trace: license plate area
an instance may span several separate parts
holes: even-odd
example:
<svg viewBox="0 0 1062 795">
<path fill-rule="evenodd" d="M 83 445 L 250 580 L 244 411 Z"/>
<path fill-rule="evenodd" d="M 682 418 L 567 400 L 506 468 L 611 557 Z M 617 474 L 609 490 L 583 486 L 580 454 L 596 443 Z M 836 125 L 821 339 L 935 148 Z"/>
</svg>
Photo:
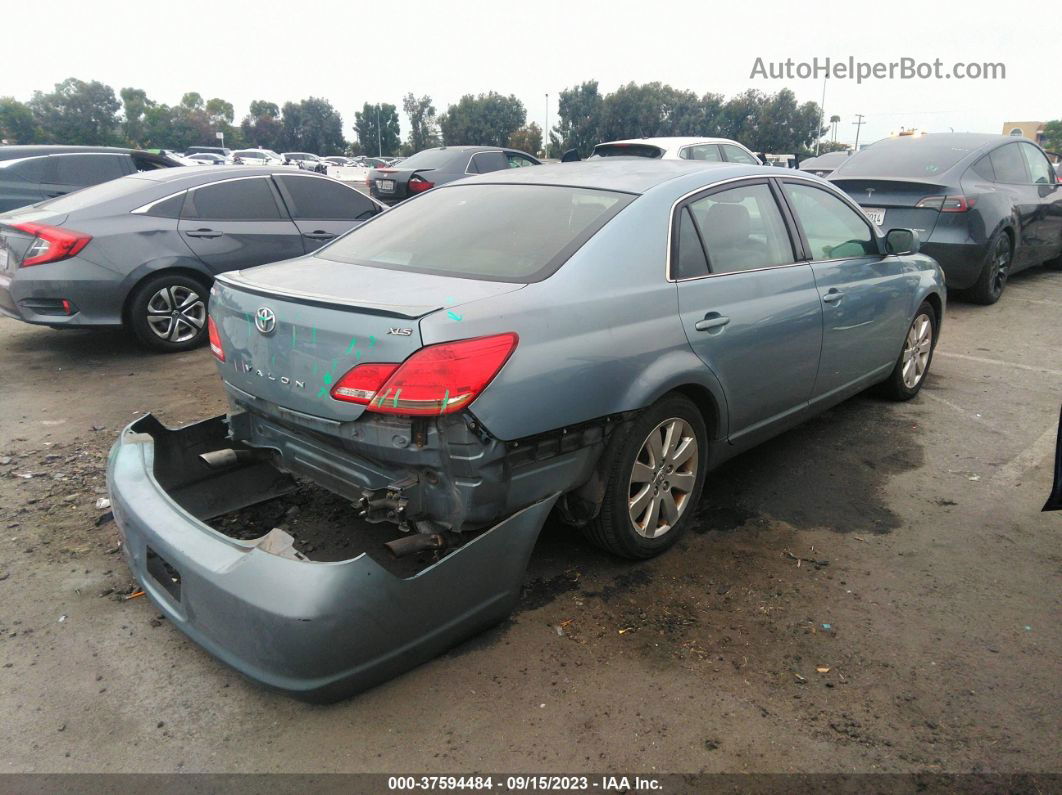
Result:
<svg viewBox="0 0 1062 795">
<path fill-rule="evenodd" d="M 386 179 L 378 179 L 376 183 L 379 191 L 384 192 L 394 192 L 395 184 L 394 180 Z"/>
<path fill-rule="evenodd" d="M 181 600 L 181 576 L 179 571 L 148 545 L 146 549 L 146 567 L 149 574 L 156 583 L 161 587 L 179 604 Z"/>
<path fill-rule="evenodd" d="M 883 208 L 862 207 L 864 214 L 876 225 L 880 227 L 884 227 L 885 216 L 886 210 Z"/>
</svg>

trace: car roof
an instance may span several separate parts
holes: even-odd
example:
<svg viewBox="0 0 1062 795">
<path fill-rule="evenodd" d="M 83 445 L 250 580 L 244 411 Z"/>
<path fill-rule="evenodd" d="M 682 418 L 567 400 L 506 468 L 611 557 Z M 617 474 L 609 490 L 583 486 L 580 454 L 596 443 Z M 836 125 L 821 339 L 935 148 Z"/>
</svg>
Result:
<svg viewBox="0 0 1062 795">
<path fill-rule="evenodd" d="M 597 144 L 599 146 L 617 144 L 646 144 L 659 146 L 663 148 L 670 148 L 695 144 L 714 143 L 737 143 L 731 139 L 716 137 L 673 136 L 671 137 L 651 137 L 608 141 Z"/>
<path fill-rule="evenodd" d="M 184 184 L 192 186 L 234 177 L 246 177 L 275 174 L 288 175 L 300 173 L 288 168 L 280 166 L 187 166 L 176 168 L 151 170 L 132 175 L 126 178 L 138 179 L 157 183 Z M 303 175 L 309 176 L 309 172 L 302 172 Z"/>
<path fill-rule="evenodd" d="M 25 158 L 59 154 L 94 153 L 129 154 L 144 151 L 126 148 L 94 146 L 37 145 L 1 145 L 0 150 L 0 160 L 4 160 Z"/>
<path fill-rule="evenodd" d="M 702 182 L 707 185 L 724 180 L 749 176 L 783 176 L 776 167 L 706 161 L 666 160 L 642 158 L 596 158 L 591 160 L 526 168 L 503 170 L 466 178 L 450 185 L 475 184 L 524 184 L 553 185 L 617 191 L 640 194 L 666 183 Z"/>
</svg>

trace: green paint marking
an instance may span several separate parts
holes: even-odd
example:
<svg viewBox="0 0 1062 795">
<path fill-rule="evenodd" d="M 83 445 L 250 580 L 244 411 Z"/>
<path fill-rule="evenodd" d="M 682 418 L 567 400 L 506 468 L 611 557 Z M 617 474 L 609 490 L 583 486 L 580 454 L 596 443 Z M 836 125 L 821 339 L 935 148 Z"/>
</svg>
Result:
<svg viewBox="0 0 1062 795">
<path fill-rule="evenodd" d="M 271 367 L 275 369 L 276 365 L 276 356 L 274 353 L 271 358 Z"/>
<path fill-rule="evenodd" d="M 293 348 L 296 346 L 296 327 L 294 323 L 291 326 L 291 344 Z"/>
<path fill-rule="evenodd" d="M 370 347 L 371 347 L 375 346 L 376 342 L 376 338 L 372 335 L 370 335 L 369 338 L 369 343 Z"/>
<path fill-rule="evenodd" d="M 463 316 L 458 314 L 452 310 L 447 313 L 450 318 L 458 322 L 460 322 L 463 318 Z"/>
<path fill-rule="evenodd" d="M 399 401 L 399 396 L 402 390 L 401 388 L 397 390 L 393 399 L 393 407 L 398 407 Z"/>
<path fill-rule="evenodd" d="M 361 356 L 361 352 L 359 351 L 354 351 L 354 356 L 356 360 L 360 360 Z"/>
<path fill-rule="evenodd" d="M 350 342 L 345 351 L 345 355 L 350 355 L 353 350 L 356 346 L 357 342 L 356 338 L 352 338 Z"/>
<path fill-rule="evenodd" d="M 444 399 L 442 402 L 442 406 L 440 411 L 440 415 L 444 413 L 447 407 L 449 398 L 449 390 L 447 389 L 444 395 Z"/>
<path fill-rule="evenodd" d="M 331 372 L 326 372 L 323 377 L 323 385 L 320 389 L 317 396 L 322 397 L 326 396 L 329 392 L 328 388 L 332 381 L 333 376 Z"/>
<path fill-rule="evenodd" d="M 315 345 L 317 337 L 317 330 L 315 326 L 311 329 L 311 344 Z"/>
</svg>

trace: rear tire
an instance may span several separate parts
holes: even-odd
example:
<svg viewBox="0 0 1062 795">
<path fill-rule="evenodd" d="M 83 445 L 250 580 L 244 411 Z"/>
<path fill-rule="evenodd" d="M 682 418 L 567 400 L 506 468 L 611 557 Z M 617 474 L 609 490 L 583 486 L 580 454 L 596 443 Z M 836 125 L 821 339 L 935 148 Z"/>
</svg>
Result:
<svg viewBox="0 0 1062 795">
<path fill-rule="evenodd" d="M 205 343 L 207 339 L 207 306 L 209 287 L 200 279 L 177 273 L 164 273 L 149 278 L 136 287 L 131 296 L 128 307 L 128 325 L 141 343 L 152 350 L 171 353 L 191 350 Z"/>
<path fill-rule="evenodd" d="M 607 482 L 604 499 L 598 516 L 584 528 L 584 534 L 596 545 L 618 556 L 633 559 L 646 559 L 659 554 L 674 544 L 686 530 L 701 496 L 708 457 L 706 426 L 699 410 L 688 398 L 672 393 L 649 407 L 635 420 L 622 441 L 614 447 L 609 461 L 605 462 Z"/>
<path fill-rule="evenodd" d="M 1014 247 L 1008 232 L 1001 229 L 991 239 L 986 251 L 986 258 L 977 281 L 967 293 L 971 301 L 984 305 L 991 305 L 998 301 L 1004 291 L 1012 263 Z"/>
<path fill-rule="evenodd" d="M 881 384 L 881 392 L 890 399 L 898 401 L 910 400 L 920 391 L 928 374 L 936 344 L 939 325 L 935 310 L 929 302 L 923 302 L 916 313 L 904 341 L 903 348 L 893 370 L 887 380 Z"/>
</svg>

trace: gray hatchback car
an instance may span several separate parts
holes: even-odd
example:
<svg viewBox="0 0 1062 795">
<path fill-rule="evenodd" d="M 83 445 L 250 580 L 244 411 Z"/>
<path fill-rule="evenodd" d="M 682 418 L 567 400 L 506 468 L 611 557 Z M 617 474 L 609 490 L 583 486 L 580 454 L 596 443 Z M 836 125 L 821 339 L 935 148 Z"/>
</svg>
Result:
<svg viewBox="0 0 1062 795">
<path fill-rule="evenodd" d="M 946 303 L 943 276 L 909 229 L 881 234 L 846 195 L 819 178 L 756 166 L 609 159 L 485 175 L 438 188 L 386 212 L 311 256 L 219 276 L 210 303 L 210 341 L 230 403 L 228 416 L 169 430 L 151 416 L 136 422 L 119 438 L 107 472 L 126 559 L 145 590 L 180 629 L 250 677 L 309 699 L 330 700 L 387 678 L 506 615 L 518 597 L 527 560 L 547 514 L 553 509 L 606 550 L 632 559 L 657 555 L 675 542 L 691 521 L 709 470 L 735 454 L 872 385 L 899 400 L 914 397 L 926 379 Z M 250 541 L 208 527 L 204 521 L 293 489 L 292 477 L 311 481 L 352 501 L 369 521 L 392 526 L 391 553 L 430 551 L 432 564 L 407 577 L 387 571 L 372 552 L 334 563 L 309 560 L 282 529 Z M 357 527 L 337 522 L 336 533 L 356 533 Z"/>
<path fill-rule="evenodd" d="M 0 313 L 28 322 L 56 327 L 92 328 L 125 325 L 146 345 L 165 352 L 187 350 L 206 342 L 207 293 L 216 273 L 303 256 L 380 212 L 383 206 L 353 188 L 329 178 L 284 168 L 256 167 L 187 167 L 151 171 L 129 176 L 0 215 Z"/>
</svg>

